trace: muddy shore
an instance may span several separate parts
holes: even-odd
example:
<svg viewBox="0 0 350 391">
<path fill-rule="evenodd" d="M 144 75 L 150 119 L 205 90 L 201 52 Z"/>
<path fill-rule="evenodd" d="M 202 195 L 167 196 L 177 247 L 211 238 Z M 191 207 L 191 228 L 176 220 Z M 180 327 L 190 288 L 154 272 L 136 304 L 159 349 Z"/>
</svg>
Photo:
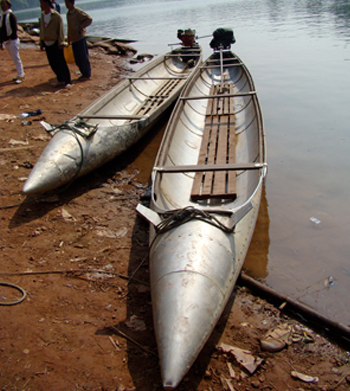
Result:
<svg viewBox="0 0 350 391">
<path fill-rule="evenodd" d="M 90 81 L 79 83 L 77 66 L 70 64 L 73 86 L 72 90 L 56 89 L 52 85 L 56 80 L 47 62 L 46 54 L 31 44 L 20 51 L 26 74 L 25 82 L 16 86 L 11 80 L 15 73 L 14 65 L 6 51 L 1 52 L 0 101 L 0 253 L 1 259 L 0 282 L 14 284 L 26 290 L 26 298 L 19 305 L 1 306 L 0 337 L 0 390 L 105 390 L 136 390 L 145 391 L 162 390 L 153 326 L 148 273 L 148 225 L 136 215 L 135 207 L 146 192 L 149 175 L 139 161 L 154 133 L 123 155 L 91 174 L 77 180 L 63 191 L 53 192 L 43 199 L 25 196 L 21 192 L 25 179 L 50 138 L 39 122 L 43 120 L 57 124 L 69 119 L 120 81 L 121 77 L 132 72 L 127 57 L 107 54 L 101 46 L 91 50 L 92 77 Z M 299 322 L 243 286 L 238 286 L 210 339 L 178 389 L 182 391 L 197 390 L 217 391 L 222 390 L 300 390 L 350 390 L 349 354 L 344 348 L 318 333 L 307 324 Z M 245 362 L 228 350 L 222 343 L 245 351 L 259 363 L 253 373 L 248 370 Z M 0 302 L 18 300 L 22 294 L 0 284 Z M 41 115 L 30 118 L 31 124 L 23 125 L 20 112 L 42 110 Z M 142 262 L 142 265 L 134 277 L 129 279 Z"/>
</svg>

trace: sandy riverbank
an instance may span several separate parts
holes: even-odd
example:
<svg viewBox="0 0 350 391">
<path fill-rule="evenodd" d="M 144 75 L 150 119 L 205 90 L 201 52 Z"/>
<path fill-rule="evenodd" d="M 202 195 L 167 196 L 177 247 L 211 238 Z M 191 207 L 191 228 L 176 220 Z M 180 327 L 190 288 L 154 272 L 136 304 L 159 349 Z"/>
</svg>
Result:
<svg viewBox="0 0 350 391">
<path fill-rule="evenodd" d="M 0 390 L 105 390 L 132 390 L 149 391 L 162 390 L 152 323 L 151 300 L 148 283 L 147 260 L 129 285 L 123 276 L 130 276 L 147 255 L 148 241 L 148 225 L 136 216 L 135 208 L 146 189 L 137 177 L 142 168 L 129 165 L 133 157 L 124 155 L 91 174 L 74 182 L 66 191 L 55 193 L 44 201 L 25 204 L 1 210 L 0 239 L 1 273 L 18 273 L 0 276 L 0 281 L 18 285 L 27 291 L 27 298 L 20 304 L 13 306 L 1 306 L 0 339 Z M 236 289 L 228 308 L 201 354 L 178 389 L 183 390 L 323 390 L 348 390 L 350 386 L 349 357 L 346 352 L 245 289 Z M 20 193 L 24 180 L 50 138 L 38 121 L 44 119 L 50 123 L 59 123 L 69 119 L 117 83 L 130 69 L 124 57 L 106 55 L 101 48 L 91 50 L 92 80 L 79 84 L 76 66 L 70 64 L 73 86 L 71 90 L 58 90 L 51 86 L 56 80 L 47 62 L 45 53 L 32 46 L 21 49 L 20 54 L 25 68 L 26 80 L 18 86 L 11 81 L 15 73 L 14 66 L 6 51 L 1 53 L 0 100 L 0 203 L 2 207 L 32 201 Z M 253 374 L 248 374 L 231 354 L 224 353 L 215 347 L 221 342 L 247 350 L 264 360 Z M 273 353 L 262 350 L 260 341 L 268 331 L 277 326 L 284 327 L 288 343 L 282 351 Z M 19 113 L 42 109 L 40 116 L 30 118 L 31 125 L 23 126 Z M 293 370 L 319 379 L 317 383 L 306 383 L 291 376 Z M 12 291 L 0 285 L 0 298 L 13 299 Z M 96 268 L 108 271 L 108 275 L 95 273 Z"/>
</svg>

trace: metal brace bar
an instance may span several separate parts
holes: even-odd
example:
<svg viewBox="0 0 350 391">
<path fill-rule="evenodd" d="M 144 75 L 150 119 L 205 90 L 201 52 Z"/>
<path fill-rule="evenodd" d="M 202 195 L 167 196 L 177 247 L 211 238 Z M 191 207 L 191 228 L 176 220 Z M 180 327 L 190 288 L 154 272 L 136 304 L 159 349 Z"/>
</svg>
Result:
<svg viewBox="0 0 350 391">
<path fill-rule="evenodd" d="M 206 66 L 200 66 L 199 69 L 210 69 L 219 68 L 222 66 L 220 65 L 208 65 Z M 224 69 L 225 68 L 241 66 L 244 64 L 240 62 L 241 63 L 227 64 L 223 64 Z"/>
<path fill-rule="evenodd" d="M 178 54 L 174 54 L 164 55 L 165 58 L 172 57 L 200 57 L 200 54 L 193 53 L 189 54 L 184 53 L 180 53 Z"/>
<path fill-rule="evenodd" d="M 77 116 L 78 118 L 91 119 L 104 119 L 109 120 L 107 119 L 116 120 L 120 120 L 125 119 L 129 120 L 136 119 L 141 119 L 146 118 L 145 116 L 127 115 L 81 115 L 81 114 Z"/>
<path fill-rule="evenodd" d="M 219 171 L 229 171 L 234 170 L 238 171 L 243 170 L 250 170 L 261 169 L 265 167 L 267 163 L 236 163 L 232 164 L 219 164 L 197 165 L 192 165 L 172 166 L 154 167 L 153 170 L 162 173 L 173 173 L 192 172 L 196 172 Z"/>
<path fill-rule="evenodd" d="M 204 99 L 221 98 L 230 97 L 249 96 L 256 95 L 256 91 L 249 91 L 247 92 L 242 92 L 230 94 L 208 95 L 203 96 L 183 97 L 179 97 L 180 100 L 199 100 Z"/>
</svg>

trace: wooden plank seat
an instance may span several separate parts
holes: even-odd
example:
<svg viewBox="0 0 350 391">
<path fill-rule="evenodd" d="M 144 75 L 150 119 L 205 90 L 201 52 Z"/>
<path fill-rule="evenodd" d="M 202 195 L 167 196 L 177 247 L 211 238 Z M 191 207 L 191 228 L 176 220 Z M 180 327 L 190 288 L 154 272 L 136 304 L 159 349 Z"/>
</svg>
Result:
<svg viewBox="0 0 350 391">
<path fill-rule="evenodd" d="M 147 97 L 147 98 L 142 105 L 137 111 L 134 115 L 143 116 L 147 114 L 163 103 L 169 97 L 172 92 L 178 85 L 182 79 L 180 78 L 168 78 L 166 83 L 162 84 L 155 93 Z"/>
<path fill-rule="evenodd" d="M 209 99 L 206 114 L 204 131 L 198 161 L 198 165 L 227 165 L 235 163 L 236 159 L 235 146 L 236 148 L 236 133 L 233 101 L 233 97 L 223 97 L 217 97 Z M 206 171 L 196 172 L 191 193 L 191 198 L 193 201 L 202 200 L 213 198 L 228 199 L 234 199 L 237 197 L 236 190 L 236 170 L 230 170 L 226 171 L 218 170 L 211 170 Z M 210 91 L 210 95 L 220 95 L 220 85 L 213 85 Z M 224 92 L 231 94 L 233 93 L 233 86 L 227 83 L 223 85 Z"/>
</svg>

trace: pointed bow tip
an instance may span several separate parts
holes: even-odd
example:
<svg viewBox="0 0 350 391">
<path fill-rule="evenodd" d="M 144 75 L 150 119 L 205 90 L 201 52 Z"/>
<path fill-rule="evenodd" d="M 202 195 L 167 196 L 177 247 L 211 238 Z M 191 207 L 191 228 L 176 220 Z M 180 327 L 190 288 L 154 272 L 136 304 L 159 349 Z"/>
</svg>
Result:
<svg viewBox="0 0 350 391">
<path fill-rule="evenodd" d="M 23 187 L 22 189 L 22 193 L 27 194 L 31 194 L 31 191 L 30 186 L 27 185 L 27 182 L 26 182 Z"/>
<path fill-rule="evenodd" d="M 173 390 L 174 390 L 174 387 L 169 385 L 163 384 L 163 389 L 166 390 L 170 390 L 168 391 Z"/>
<path fill-rule="evenodd" d="M 181 380 L 179 380 L 179 381 L 175 383 L 170 381 L 170 382 L 167 381 L 163 381 L 163 389 L 169 391 L 173 390 L 177 387 Z"/>
<path fill-rule="evenodd" d="M 22 192 L 25 194 L 30 195 L 28 194 L 33 194 L 41 192 L 40 189 L 40 187 L 36 186 L 30 181 L 27 180 L 24 185 L 22 189 Z"/>
<path fill-rule="evenodd" d="M 177 363 L 175 366 L 169 365 L 160 369 L 162 369 L 162 376 L 163 386 L 164 390 L 172 390 L 176 389 L 186 374 L 189 368 L 188 366 L 184 366 L 183 363 Z M 162 364 L 161 362 L 161 366 L 162 368 Z"/>
<path fill-rule="evenodd" d="M 22 192 L 28 195 L 35 194 L 41 194 L 55 189 L 61 186 L 63 184 L 58 181 L 47 181 L 40 179 L 40 181 L 37 177 L 33 176 L 29 176 L 24 185 L 22 189 Z"/>
</svg>

